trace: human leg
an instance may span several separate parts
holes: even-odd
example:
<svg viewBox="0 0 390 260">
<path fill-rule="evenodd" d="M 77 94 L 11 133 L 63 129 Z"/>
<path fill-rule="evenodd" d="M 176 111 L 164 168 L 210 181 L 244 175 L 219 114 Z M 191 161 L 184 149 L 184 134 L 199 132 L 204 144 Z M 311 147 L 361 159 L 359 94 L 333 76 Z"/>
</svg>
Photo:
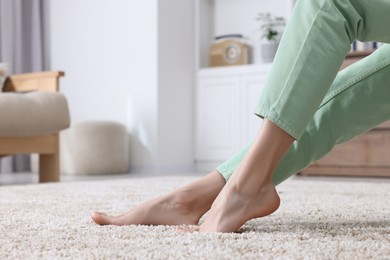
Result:
<svg viewBox="0 0 390 260">
<path fill-rule="evenodd" d="M 306 128 L 301 138 L 295 142 L 293 144 L 276 168 L 272 178 L 273 183 L 277 185 L 298 172 L 307 166 L 312 162 L 319 159 L 324 156 L 337 144 L 345 142 L 360 134 L 364 133 L 377 125 L 390 119 L 390 102 L 388 98 L 390 95 L 390 45 L 386 44 L 369 56 L 345 69 L 338 74 L 316 113 Z M 251 143 L 216 169 L 228 180 L 248 151 Z"/>
<path fill-rule="evenodd" d="M 267 134 L 263 133 L 267 127 L 263 127 L 255 141 L 238 165 L 234 173 L 220 193 L 213 204 L 208 218 L 200 227 L 200 231 L 212 231 L 229 232 L 234 231 L 247 220 L 261 215 L 253 215 L 254 210 L 247 210 L 252 207 L 264 208 L 247 196 L 242 200 L 236 200 L 244 194 L 255 194 L 253 198 L 257 196 L 256 190 L 272 193 L 276 192 L 270 188 L 274 184 L 270 182 L 260 182 L 259 174 L 267 180 L 272 174 L 275 168 L 270 167 L 282 157 L 287 150 L 284 145 L 291 141 L 288 137 L 298 139 L 302 137 L 305 129 L 317 110 L 329 89 L 345 56 L 349 50 L 351 42 L 358 37 L 370 35 L 364 26 L 374 17 L 365 17 L 360 11 L 362 1 L 334 0 L 306 1 L 300 0 L 284 35 L 272 69 L 261 98 L 256 109 L 256 114 L 266 119 L 266 125 L 270 125 L 268 120 L 273 121 L 271 125 L 274 131 L 283 130 L 284 134 L 276 136 L 272 133 Z M 263 138 L 271 138 L 271 142 L 264 142 Z M 384 7 L 389 7 L 389 3 L 383 1 Z M 239 212 L 240 217 L 235 217 L 235 212 Z M 271 158 L 267 149 L 271 149 Z M 261 157 L 262 164 L 258 162 Z M 266 204 L 271 202 L 261 201 Z M 282 138 L 281 143 L 278 138 Z M 266 196 L 263 192 L 262 196 Z"/>
<path fill-rule="evenodd" d="M 174 225 L 189 224 L 193 225 L 197 224 L 202 215 L 209 209 L 212 203 L 226 182 L 216 170 L 209 174 L 177 190 L 150 200 L 141 204 L 135 208 L 119 216 L 109 216 L 103 213 L 97 212 L 93 212 L 91 216 L 94 222 L 100 225 L 129 225 L 133 224 L 154 225 Z"/>
<path fill-rule="evenodd" d="M 375 5 L 368 1 L 362 0 L 317 0 L 311 1 L 299 0 L 294 10 L 282 39 L 271 70 L 263 91 L 256 108 L 255 113 L 261 117 L 267 118 L 298 140 L 302 135 L 308 123 L 312 118 L 333 82 L 346 55 L 350 50 L 350 44 L 356 39 L 363 40 L 382 40 L 390 43 L 390 33 L 388 27 L 390 19 L 387 13 L 390 8 L 390 2 L 386 0 L 377 1 Z"/>
</svg>

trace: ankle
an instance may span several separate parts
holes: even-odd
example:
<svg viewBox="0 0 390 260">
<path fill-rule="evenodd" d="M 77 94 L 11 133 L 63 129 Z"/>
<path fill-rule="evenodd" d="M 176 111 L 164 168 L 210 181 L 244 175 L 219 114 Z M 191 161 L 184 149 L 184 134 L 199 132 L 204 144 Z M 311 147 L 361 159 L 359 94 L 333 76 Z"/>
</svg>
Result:
<svg viewBox="0 0 390 260">
<path fill-rule="evenodd" d="M 271 179 L 266 179 L 258 182 L 248 182 L 244 183 L 238 182 L 234 182 L 229 185 L 229 188 L 235 193 L 236 193 L 249 196 L 253 196 L 266 193 L 271 192 L 275 189 L 275 185 L 273 183 Z"/>
<path fill-rule="evenodd" d="M 258 187 L 254 190 L 242 190 L 244 189 L 237 190 L 236 187 L 232 187 L 233 196 L 237 199 L 239 197 L 243 205 L 246 204 L 253 206 L 253 203 L 261 207 L 254 210 L 254 214 L 251 218 L 259 217 L 257 211 L 260 209 L 261 213 L 259 214 L 262 216 L 270 214 L 278 209 L 280 205 L 281 201 L 276 189 L 272 182 L 267 182 Z"/>
<path fill-rule="evenodd" d="M 211 205 L 207 203 L 206 199 L 202 199 L 201 196 L 196 196 L 192 190 L 189 190 L 183 189 L 177 192 L 176 192 L 172 201 L 172 203 L 182 210 L 197 215 L 200 217 L 207 211 L 208 211 Z"/>
<path fill-rule="evenodd" d="M 180 190 L 181 191 L 177 191 L 169 195 L 164 201 L 165 202 L 169 204 L 172 207 L 179 210 L 189 212 L 193 210 L 193 205 L 194 200 L 191 195 L 192 194 L 188 194 L 188 192 Z"/>
</svg>

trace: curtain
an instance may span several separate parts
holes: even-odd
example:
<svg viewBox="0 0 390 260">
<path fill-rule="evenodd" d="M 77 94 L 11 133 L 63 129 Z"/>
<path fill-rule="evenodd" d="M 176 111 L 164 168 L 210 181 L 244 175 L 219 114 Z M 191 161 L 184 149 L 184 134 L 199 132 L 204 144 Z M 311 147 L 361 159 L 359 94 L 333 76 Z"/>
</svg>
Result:
<svg viewBox="0 0 390 260">
<path fill-rule="evenodd" d="M 0 63 L 8 63 L 10 66 L 10 73 L 14 74 L 27 72 L 42 71 L 44 58 L 43 55 L 43 5 L 42 0 L 0 0 Z M 0 159 L 0 172 L 8 172 L 29 171 L 30 167 L 29 159 L 29 155 L 19 155 Z"/>
</svg>

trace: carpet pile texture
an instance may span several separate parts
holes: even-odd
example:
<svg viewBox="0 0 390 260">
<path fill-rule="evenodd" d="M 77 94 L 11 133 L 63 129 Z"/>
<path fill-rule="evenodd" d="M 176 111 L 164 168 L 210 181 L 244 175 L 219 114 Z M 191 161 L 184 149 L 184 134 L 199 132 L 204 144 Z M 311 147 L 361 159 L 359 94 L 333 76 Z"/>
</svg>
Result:
<svg viewBox="0 0 390 260">
<path fill-rule="evenodd" d="M 0 259 L 117 259 L 311 259 L 390 259 L 390 182 L 376 183 L 336 181 L 302 180 L 298 178 L 287 181 L 278 187 L 282 201 L 280 209 L 270 216 L 250 221 L 237 233 L 222 234 L 200 233 L 176 233 L 174 226 L 100 226 L 93 224 L 90 218 L 90 211 L 99 210 L 112 214 L 118 214 L 123 212 L 145 200 L 179 187 L 195 179 L 194 177 L 179 177 L 152 177 L 104 181 L 89 181 L 81 182 L 0 187 Z"/>
</svg>

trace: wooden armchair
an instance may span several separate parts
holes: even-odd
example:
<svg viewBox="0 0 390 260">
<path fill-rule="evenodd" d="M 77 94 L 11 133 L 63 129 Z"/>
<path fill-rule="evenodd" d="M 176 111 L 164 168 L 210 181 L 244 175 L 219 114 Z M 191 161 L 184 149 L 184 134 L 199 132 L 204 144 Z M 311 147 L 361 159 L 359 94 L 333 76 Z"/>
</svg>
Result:
<svg viewBox="0 0 390 260">
<path fill-rule="evenodd" d="M 48 117 L 47 121 L 57 121 L 51 119 L 61 118 L 60 126 L 57 124 L 53 129 L 55 130 L 46 129 L 42 134 L 34 132 L 30 137 L 29 133 L 29 129 L 25 129 L 26 133 L 21 135 L 12 136 L 12 133 L 5 136 L 0 133 L 0 156 L 18 154 L 28 154 L 35 153 L 39 154 L 39 182 L 57 182 L 60 178 L 59 155 L 59 130 L 69 127 L 69 112 L 65 98 L 60 93 L 52 94 L 44 93 L 49 99 L 51 94 L 63 103 L 60 107 L 53 110 L 67 110 L 60 113 L 60 115 L 52 114 Z M 9 76 L 4 84 L 3 93 L 0 93 L 0 98 L 7 98 L 7 93 L 14 92 L 59 92 L 59 78 L 65 74 L 62 72 L 42 72 L 38 73 L 32 73 Z M 39 112 L 47 110 L 49 114 L 52 108 L 44 106 L 43 110 L 38 110 L 38 115 L 34 117 L 41 119 Z M 16 98 L 22 98 L 26 94 L 21 95 L 12 95 Z M 59 103 L 55 100 L 50 102 L 53 103 Z M 8 108 L 4 106 L 3 110 Z M 8 111 L 12 114 L 14 112 Z M 13 117 L 12 120 L 16 121 Z M 0 125 L 2 124 L 0 119 Z M 42 120 L 47 120 L 43 118 Z"/>
</svg>

